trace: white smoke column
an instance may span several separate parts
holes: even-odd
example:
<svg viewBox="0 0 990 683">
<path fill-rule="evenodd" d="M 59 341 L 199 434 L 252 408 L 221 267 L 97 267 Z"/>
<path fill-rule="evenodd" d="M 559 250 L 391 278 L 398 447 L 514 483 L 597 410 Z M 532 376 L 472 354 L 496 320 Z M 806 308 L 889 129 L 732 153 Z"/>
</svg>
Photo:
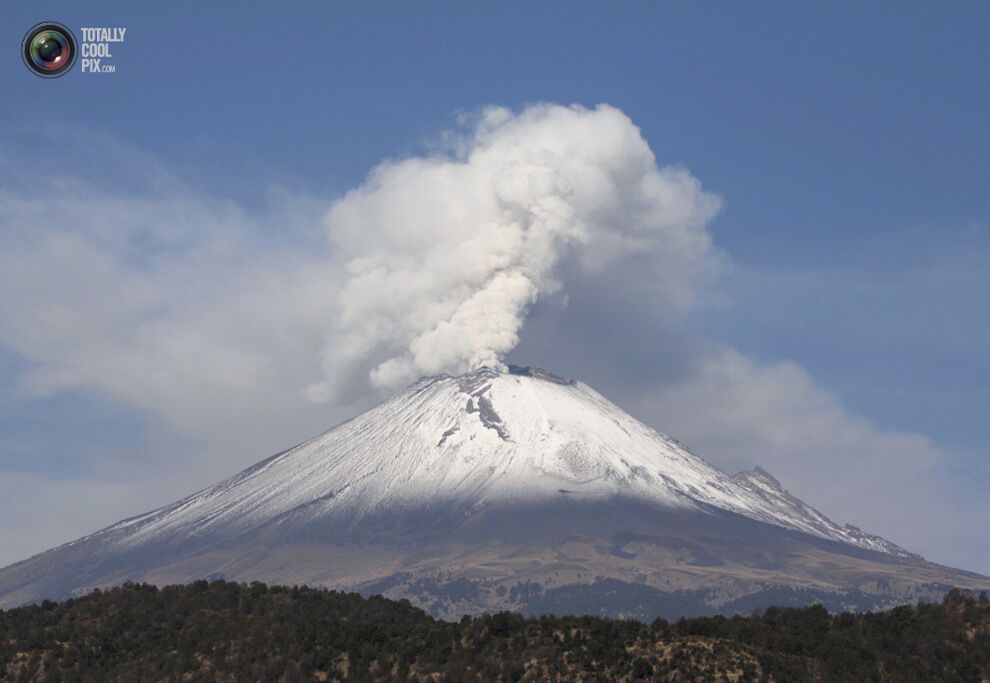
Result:
<svg viewBox="0 0 990 683">
<path fill-rule="evenodd" d="M 444 154 L 382 163 L 363 184 L 336 202 L 325 216 L 330 239 L 346 268 L 346 283 L 340 292 L 338 311 L 322 357 L 326 380 L 310 387 L 306 395 L 315 400 L 329 400 L 341 374 L 354 367 L 368 367 L 372 384 L 380 388 L 398 387 L 422 375 L 465 372 L 481 365 L 502 369 L 502 358 L 517 345 L 528 308 L 540 297 L 561 289 L 554 270 L 569 250 L 575 250 L 585 268 L 597 269 L 620 257 L 669 245 L 672 250 L 704 255 L 711 246 L 704 225 L 718 210 L 718 199 L 702 190 L 697 180 L 681 168 L 660 168 L 637 127 L 619 110 L 604 104 L 592 109 L 539 104 L 516 114 L 497 107 L 483 111 L 468 134 L 457 137 Z"/>
</svg>

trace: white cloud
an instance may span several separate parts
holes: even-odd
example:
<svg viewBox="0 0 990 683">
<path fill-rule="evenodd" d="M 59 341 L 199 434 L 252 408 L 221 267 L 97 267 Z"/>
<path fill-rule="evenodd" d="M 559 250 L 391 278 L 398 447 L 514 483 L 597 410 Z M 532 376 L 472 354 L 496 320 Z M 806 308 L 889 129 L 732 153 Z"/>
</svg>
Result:
<svg viewBox="0 0 990 683">
<path fill-rule="evenodd" d="M 868 421 L 850 414 L 836 397 L 818 387 L 803 369 L 792 362 L 758 363 L 728 348 L 721 347 L 698 354 L 691 373 L 677 381 L 649 388 L 631 400 L 636 412 L 657 424 L 676 425 L 676 435 L 698 454 L 731 472 L 761 465 L 778 476 L 790 491 L 840 522 L 849 522 L 890 538 L 910 549 L 926 551 L 942 562 L 987 562 L 986 548 L 979 548 L 978 525 L 986 513 L 958 500 L 944 472 L 953 455 L 921 434 L 880 430 Z"/>
<path fill-rule="evenodd" d="M 879 498 L 888 511 L 900 488 L 914 492 L 945 454 L 923 435 L 879 431 L 866 420 L 850 415 L 836 398 L 816 386 L 804 370 L 792 362 L 760 364 L 726 347 L 698 358 L 695 371 L 679 381 L 649 389 L 636 400 L 637 410 L 662 417 L 666 422 L 677 425 L 680 437 L 704 457 L 715 460 L 731 472 L 760 464 L 783 477 L 792 488 L 814 503 L 835 511 L 846 511 L 851 505 L 862 510 L 866 498 Z M 832 472 L 834 485 L 824 489 L 819 486 L 824 472 Z M 873 518 L 884 511 L 876 509 Z M 881 490 L 885 495 L 871 496 Z"/>
<path fill-rule="evenodd" d="M 323 336 L 320 321 L 332 317 L 336 272 L 318 255 L 265 236 L 283 225 L 279 213 L 254 219 L 238 206 L 176 186 L 130 195 L 110 192 L 82 182 L 57 181 L 36 191 L 36 196 L 0 191 L 0 340 L 33 362 L 26 386 L 34 392 L 48 393 L 70 388 L 95 388 L 133 407 L 152 412 L 183 433 L 208 439 L 218 432 L 264 433 L 248 415 L 270 424 L 283 421 L 298 428 L 302 426 L 293 416 L 308 409 L 298 392 L 309 381 Z"/>
</svg>

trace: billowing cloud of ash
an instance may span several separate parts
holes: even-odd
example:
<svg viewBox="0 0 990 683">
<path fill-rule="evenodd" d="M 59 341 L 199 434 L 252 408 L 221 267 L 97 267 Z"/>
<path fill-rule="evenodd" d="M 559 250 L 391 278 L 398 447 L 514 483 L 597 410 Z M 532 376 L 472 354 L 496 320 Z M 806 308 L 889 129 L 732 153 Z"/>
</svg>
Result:
<svg viewBox="0 0 990 683">
<path fill-rule="evenodd" d="M 395 388 L 423 375 L 464 372 L 482 365 L 502 368 L 502 358 L 517 345 L 527 311 L 539 298 L 562 288 L 557 270 L 561 260 L 573 253 L 583 269 L 596 270 L 630 254 L 668 247 L 690 260 L 702 259 L 711 246 L 704 225 L 716 213 L 720 202 L 683 168 L 657 166 L 656 158 L 632 121 L 618 109 L 603 105 L 594 109 L 541 105 L 516 114 L 496 107 L 483 112 L 438 155 L 385 162 L 372 172 L 364 184 L 334 203 L 325 217 L 329 236 L 346 273 L 334 326 L 322 355 L 326 379 L 307 388 L 307 397 L 321 401 L 333 396 L 348 368 L 365 367 L 375 388 Z"/>
</svg>

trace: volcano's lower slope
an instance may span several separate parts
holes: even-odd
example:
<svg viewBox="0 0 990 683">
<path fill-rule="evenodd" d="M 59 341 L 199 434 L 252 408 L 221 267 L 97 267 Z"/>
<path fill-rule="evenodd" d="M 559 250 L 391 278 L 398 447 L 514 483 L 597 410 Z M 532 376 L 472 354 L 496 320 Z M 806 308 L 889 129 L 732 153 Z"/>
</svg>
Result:
<svg viewBox="0 0 990 683">
<path fill-rule="evenodd" d="M 284 584 L 312 584 L 405 598 L 441 617 L 505 609 L 534 613 L 590 613 L 642 617 L 741 611 L 772 604 L 806 604 L 817 600 L 832 608 L 867 609 L 939 596 L 952 586 L 990 589 L 990 578 L 929 563 L 886 540 L 834 522 L 785 492 L 771 476 L 759 469 L 731 477 L 628 415 L 585 385 L 524 368 L 505 375 L 485 368 L 463 376 L 426 378 L 363 415 L 191 497 L 0 570 L 0 608 L 133 580 L 165 584 L 210 577 Z"/>
</svg>

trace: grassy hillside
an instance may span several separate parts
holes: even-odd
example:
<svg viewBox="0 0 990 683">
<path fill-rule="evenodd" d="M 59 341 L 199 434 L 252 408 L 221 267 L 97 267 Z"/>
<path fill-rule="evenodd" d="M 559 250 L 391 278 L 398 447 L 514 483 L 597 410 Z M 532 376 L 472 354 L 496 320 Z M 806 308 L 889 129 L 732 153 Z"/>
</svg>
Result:
<svg viewBox="0 0 990 683">
<path fill-rule="evenodd" d="M 990 677 L 990 601 L 953 590 L 942 603 L 903 607 L 885 613 L 829 615 L 823 607 L 771 609 L 757 616 L 704 618 L 648 624 L 587 617 L 547 617 L 527 619 L 508 613 L 465 619 L 458 623 L 439 622 L 407 603 L 311 589 L 201 581 L 162 589 L 144 585 L 130 585 L 57 604 L 52 602 L 0 612 L 0 676 L 5 680 L 97 681 L 206 680 L 247 681 L 379 680 L 456 681 L 576 680 L 743 681 L 981 681 Z"/>
</svg>

